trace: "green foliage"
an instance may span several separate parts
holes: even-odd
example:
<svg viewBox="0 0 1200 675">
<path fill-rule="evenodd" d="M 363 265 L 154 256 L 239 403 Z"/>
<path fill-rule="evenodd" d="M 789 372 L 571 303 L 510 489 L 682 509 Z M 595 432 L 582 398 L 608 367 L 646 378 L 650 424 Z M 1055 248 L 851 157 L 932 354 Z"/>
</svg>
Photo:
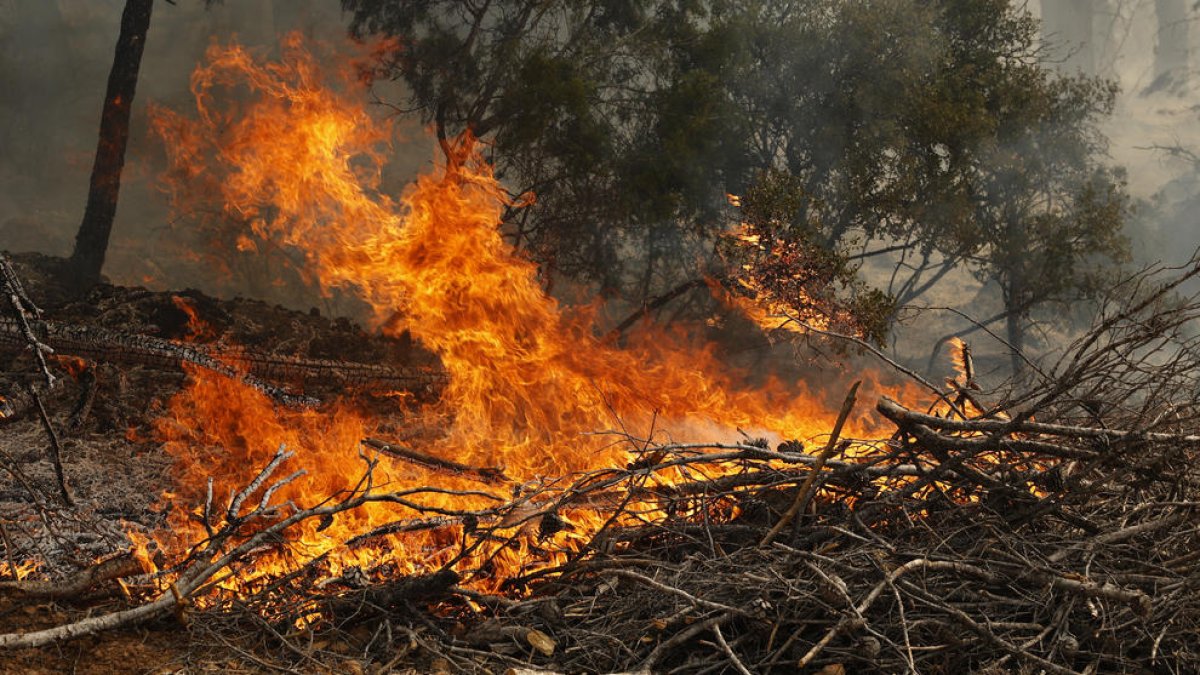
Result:
<svg viewBox="0 0 1200 675">
<path fill-rule="evenodd" d="M 550 271 L 598 282 L 603 290 L 638 301 L 678 282 L 729 226 L 724 193 L 746 195 L 742 219 L 770 232 L 772 262 L 731 257 L 756 269 L 754 283 L 771 285 L 767 270 L 787 278 L 780 258 L 802 265 L 806 297 L 830 297 L 875 316 L 918 296 L 954 266 L 967 265 L 978 277 L 1000 282 L 1011 310 L 1023 317 L 1041 303 L 1078 297 L 1096 282 L 1092 264 L 1097 258 L 1120 261 L 1126 248 L 1119 231 L 1128 209 L 1122 176 L 1102 165 L 1104 143 L 1096 123 L 1111 110 L 1115 90 L 1103 81 L 1058 76 L 1039 62 L 1036 22 L 1013 0 L 482 0 L 343 0 L 356 33 L 394 35 L 400 42 L 383 69 L 409 84 L 414 108 L 448 137 L 468 128 L 490 140 L 498 172 L 515 193 L 531 189 L 539 197 L 535 207 L 508 214 L 512 236 Z M 900 244 L 916 262 L 887 291 L 872 292 L 855 279 L 854 260 L 876 248 Z"/>
<path fill-rule="evenodd" d="M 400 45 L 383 67 L 411 87 L 413 107 L 447 137 L 468 129 L 490 141 L 498 175 L 516 193 L 531 191 L 537 195 L 536 206 L 509 215 L 512 237 L 550 271 L 598 282 L 606 293 L 628 292 L 631 257 L 648 264 L 656 255 L 630 256 L 629 249 L 650 240 L 663 249 L 656 263 L 682 270 L 695 259 L 681 250 L 714 231 L 724 192 L 718 188 L 738 172 L 737 119 L 719 80 L 701 64 L 721 61 L 728 47 L 707 35 L 704 3 L 658 1 L 494 0 L 490 2 L 345 0 L 355 33 L 396 35 Z"/>
<path fill-rule="evenodd" d="M 729 269 L 734 270 L 731 283 L 772 309 L 809 325 L 857 335 L 881 344 L 886 337 L 889 319 L 894 310 L 894 298 L 879 290 L 870 288 L 859 279 L 846 254 L 838 248 L 825 245 L 819 241 L 817 224 L 798 218 L 809 206 L 803 187 L 795 176 L 769 169 L 762 173 L 740 201 L 743 221 L 736 232 L 724 238 L 722 248 Z"/>
</svg>

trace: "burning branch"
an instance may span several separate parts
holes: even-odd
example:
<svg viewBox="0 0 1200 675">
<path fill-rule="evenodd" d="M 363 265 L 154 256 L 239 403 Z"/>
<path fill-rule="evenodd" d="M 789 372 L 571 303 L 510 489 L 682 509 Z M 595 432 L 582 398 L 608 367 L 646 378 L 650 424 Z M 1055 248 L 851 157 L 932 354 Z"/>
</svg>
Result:
<svg viewBox="0 0 1200 675">
<path fill-rule="evenodd" d="M 388 456 L 418 465 L 434 471 L 455 475 L 468 476 L 489 484 L 511 483 L 512 479 L 506 476 L 501 468 L 495 467 L 488 467 L 480 468 L 468 466 L 449 460 L 421 453 L 407 447 L 371 438 L 363 439 L 363 444 L 376 450 Z"/>
</svg>

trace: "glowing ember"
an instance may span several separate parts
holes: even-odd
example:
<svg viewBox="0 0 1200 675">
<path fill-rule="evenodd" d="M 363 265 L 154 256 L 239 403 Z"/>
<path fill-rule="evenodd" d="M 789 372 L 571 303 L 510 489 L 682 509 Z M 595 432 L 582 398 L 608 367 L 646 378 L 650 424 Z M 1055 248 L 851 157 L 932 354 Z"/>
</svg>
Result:
<svg viewBox="0 0 1200 675">
<path fill-rule="evenodd" d="M 692 346 L 681 335 L 643 332 L 622 350 L 597 340 L 588 311 L 567 311 L 541 290 L 534 265 L 505 243 L 497 227 L 508 198 L 469 138 L 458 139 L 456 157 L 440 175 L 422 175 L 398 202 L 378 191 L 391 129 L 374 121 L 364 106 L 363 86 L 345 71 L 324 72 L 295 37 L 289 37 L 279 63 L 261 63 L 240 47 L 213 47 L 192 78 L 198 117 L 157 110 L 153 125 L 166 142 L 171 167 L 169 188 L 178 208 L 195 208 L 198 187 L 215 191 L 231 220 L 250 224 L 231 248 L 254 252 L 266 241 L 303 251 L 307 270 L 324 290 L 349 289 L 370 303 L 378 327 L 388 334 L 406 330 L 439 356 L 450 378 L 437 404 L 398 413 L 410 424 L 444 430 L 444 435 L 419 447 L 422 453 L 476 467 L 500 467 L 515 485 L 545 477 L 628 464 L 633 446 L 594 432 L 620 428 L 637 437 L 709 440 L 735 438 L 736 429 L 753 429 L 781 440 L 826 434 L 835 415 L 800 383 L 787 387 L 772 380 L 742 389 L 709 349 Z M 322 411 L 279 410 L 262 394 L 228 379 L 195 372 L 189 387 L 172 401 L 158 428 L 179 467 L 177 504 L 203 504 L 210 475 L 219 499 L 246 483 L 282 443 L 295 452 L 294 466 L 308 473 L 280 490 L 279 500 L 307 506 L 354 485 L 364 469 L 359 444 L 383 423 L 342 404 Z M 389 563 L 400 573 L 436 569 L 457 555 L 464 526 L 453 525 L 390 537 L 328 559 L 330 572 Z M 530 556 L 527 546 L 486 546 L 457 564 L 463 570 L 491 567 L 474 581 L 487 589 L 533 565 L 552 564 L 604 522 L 604 515 L 584 509 L 560 515 L 566 526 L 545 535 L 542 555 Z M 401 504 L 369 504 L 330 523 L 310 523 L 280 558 L 256 564 L 255 574 L 270 575 L 325 552 L 355 535 L 417 514 Z M 425 468 L 383 458 L 375 478 L 392 490 L 430 484 L 461 491 L 479 488 L 469 477 L 432 476 Z M 172 527 L 182 540 L 202 538 L 195 515 L 176 512 Z M 495 506 L 479 495 L 447 494 L 441 503 L 462 509 Z M 851 420 L 849 434 L 870 433 L 870 419 Z M 237 89 L 240 104 L 221 94 Z"/>
</svg>

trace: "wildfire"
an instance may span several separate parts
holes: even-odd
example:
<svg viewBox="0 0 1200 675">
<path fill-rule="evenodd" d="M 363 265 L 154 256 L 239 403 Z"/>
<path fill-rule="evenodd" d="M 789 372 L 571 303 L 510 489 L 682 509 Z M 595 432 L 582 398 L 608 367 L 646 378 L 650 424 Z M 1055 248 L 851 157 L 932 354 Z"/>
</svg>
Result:
<svg viewBox="0 0 1200 675">
<path fill-rule="evenodd" d="M 405 330 L 439 356 L 450 378 L 438 401 L 413 409 L 398 408 L 394 420 L 373 419 L 346 402 L 321 410 L 281 410 L 256 391 L 222 377 L 194 372 L 190 385 L 172 401 L 157 428 L 178 465 L 177 504 L 203 504 L 208 490 L 224 496 L 244 484 L 281 444 L 296 452 L 295 465 L 307 474 L 280 489 L 278 499 L 300 505 L 314 504 L 355 484 L 363 470 L 361 440 L 399 423 L 442 429 L 442 436 L 422 443 L 421 452 L 470 466 L 500 467 L 515 488 L 548 477 L 629 464 L 635 445 L 593 432 L 622 428 L 630 437 L 705 441 L 746 429 L 781 439 L 803 439 L 827 433 L 834 415 L 803 383 L 760 382 L 745 389 L 709 348 L 691 344 L 683 335 L 645 330 L 620 349 L 597 339 L 591 311 L 564 308 L 541 289 L 534 265 L 505 242 L 498 228 L 502 210 L 512 202 L 469 136 L 459 139 L 450 166 L 420 178 L 397 200 L 379 189 L 392 129 L 367 113 L 363 86 L 347 69 L 326 71 L 293 35 L 285 40 L 280 62 L 266 64 L 239 46 L 213 46 L 191 79 L 198 112 L 194 118 L 158 108 L 153 125 L 165 142 L 171 167 L 167 187 L 178 208 L 194 207 L 197 187 L 215 192 L 230 219 L 250 224 L 235 240 L 236 250 L 254 252 L 265 242 L 301 251 L 307 271 L 323 290 L 351 290 L 370 305 L 377 328 L 393 335 Z M 387 563 L 404 573 L 435 569 L 453 559 L 464 536 L 462 524 L 398 535 L 328 559 L 330 573 Z M 329 551 L 338 542 L 415 514 L 404 505 L 371 503 L 326 523 L 308 523 L 286 552 L 254 569 L 268 576 Z M 463 569 L 493 568 L 473 581 L 488 590 L 534 563 L 526 540 L 521 546 L 487 546 L 457 564 Z M 538 564 L 552 564 L 605 521 L 602 515 L 584 508 L 561 515 L 567 525 L 547 535 Z M 428 469 L 382 458 L 374 479 L 392 489 L 430 484 Z M 437 485 L 462 493 L 438 498 L 461 509 L 489 506 L 469 477 L 437 476 Z M 176 536 L 185 541 L 201 535 L 195 513 L 178 509 L 172 521 Z M 865 415 L 851 420 L 847 434 L 869 434 L 875 422 Z M 230 90 L 242 93 L 239 104 L 222 94 Z M 159 536 L 163 548 L 180 545 Z"/>
</svg>

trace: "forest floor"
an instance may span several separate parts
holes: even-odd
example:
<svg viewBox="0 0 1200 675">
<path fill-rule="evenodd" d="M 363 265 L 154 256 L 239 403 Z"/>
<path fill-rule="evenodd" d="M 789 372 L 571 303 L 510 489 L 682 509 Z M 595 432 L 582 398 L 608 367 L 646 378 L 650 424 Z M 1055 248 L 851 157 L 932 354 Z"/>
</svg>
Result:
<svg viewBox="0 0 1200 675">
<path fill-rule="evenodd" d="M 251 597 L 209 612 L 179 606 L 155 620 L 36 648 L 0 649 L 0 672 L 161 673 L 220 672 L 464 672 L 883 673 L 1190 673 L 1200 667 L 1200 534 L 1200 468 L 1195 414 L 1153 398 L 1176 395 L 1198 365 L 1179 356 L 1148 371 L 1119 350 L 1147 331 L 1192 320 L 1175 304 L 1150 319 L 1129 311 L 1130 338 L 1123 342 L 1085 341 L 1062 392 L 1092 382 L 1101 392 L 1140 391 L 1107 408 L 1082 397 L 1042 397 L 1017 420 L 1003 415 L 930 416 L 886 401 L 871 402 L 898 430 L 851 459 L 843 441 L 819 450 L 755 440 L 701 450 L 664 444 L 628 466 L 578 481 L 568 497 L 584 503 L 636 492 L 661 509 L 655 518 L 609 529 L 564 564 L 518 581 L 507 596 L 489 596 L 459 586 L 453 574 L 316 584 L 299 574 L 273 590 L 322 602 L 327 620 L 313 630 L 263 618 Z M 3 587 L 15 576 L 64 580 L 130 548 L 127 532 L 161 528 L 172 466 L 154 426 L 189 377 L 181 372 L 128 364 L 88 364 L 94 382 L 67 374 L 78 363 L 51 361 L 64 384 L 43 397 L 50 421 L 60 434 L 61 464 L 74 505 L 63 505 L 42 419 L 33 413 L 0 422 L 0 635 L 35 631 L 135 608 L 150 597 L 134 580 L 105 582 L 66 598 L 31 597 Z M 372 335 L 351 323 L 242 299 L 219 301 L 197 293 L 100 286 L 83 301 L 70 300 L 57 283 L 59 260 L 28 254 L 13 260 L 30 296 L 53 321 L 292 356 L 431 367 L 436 359 L 411 341 Z M 18 391 L 38 372 L 28 352 L 0 347 L 0 393 Z M 488 513 L 498 524 L 459 513 L 464 535 L 495 540 L 524 507 L 514 501 Z M 698 480 L 661 487 L 649 479 L 669 465 L 697 467 Z M 304 393 L 332 396 L 340 389 L 335 381 Z M 539 537 L 558 520 L 549 512 L 539 515 Z M 385 410 L 384 403 L 364 394 L 355 404 Z M 1150 411 L 1129 412 L 1139 399 Z"/>
</svg>

